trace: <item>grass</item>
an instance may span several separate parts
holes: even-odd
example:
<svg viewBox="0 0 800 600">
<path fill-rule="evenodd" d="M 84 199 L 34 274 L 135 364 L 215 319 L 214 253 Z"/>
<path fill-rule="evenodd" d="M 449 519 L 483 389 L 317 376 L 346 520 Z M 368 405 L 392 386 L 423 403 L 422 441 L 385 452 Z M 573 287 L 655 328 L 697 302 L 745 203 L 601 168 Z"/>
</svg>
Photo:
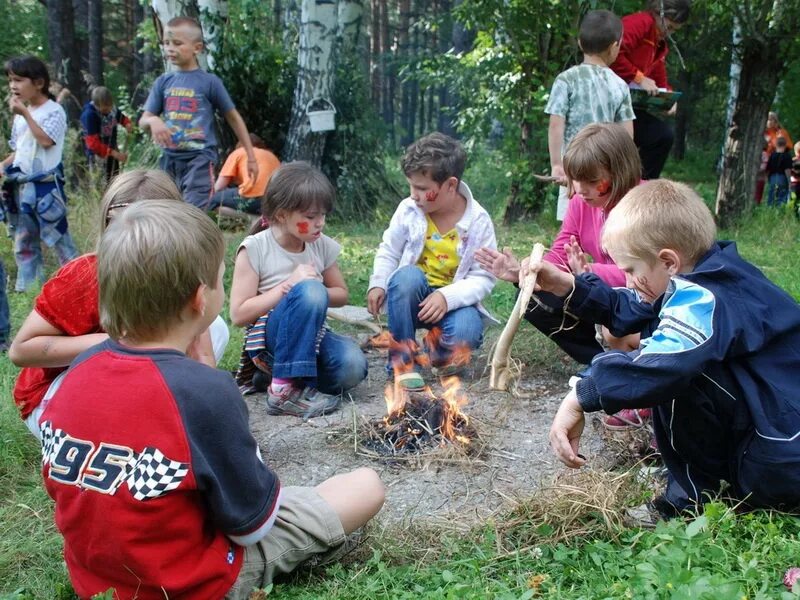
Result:
<svg viewBox="0 0 800 600">
<path fill-rule="evenodd" d="M 410 531 L 390 530 L 371 537 L 366 552 L 356 563 L 328 568 L 324 578 L 318 573 L 300 575 L 273 587 L 273 594 L 290 599 L 457 598 L 734 598 L 739 599 L 796 598 L 780 584 L 784 570 L 800 561 L 800 522 L 794 517 L 762 510 L 741 516 L 718 502 L 708 506 L 703 516 L 689 522 L 670 521 L 651 531 L 625 527 L 619 519 L 621 505 L 639 502 L 649 493 L 623 473 L 586 472 L 583 480 L 570 479 L 533 493 L 514 508 L 469 531 L 419 528 Z M 10 398 L 17 371 L 4 356 L 0 362 L 0 434 L 0 598 L 74 598 L 61 558 L 62 540 L 53 523 L 52 506 L 40 483 L 38 446 L 20 421 Z M 760 208 L 733 230 L 720 232 L 720 238 L 737 240 L 741 253 L 796 298 L 800 300 L 800 224 L 783 211 Z M 384 223 L 332 223 L 327 232 L 343 244 L 340 266 L 349 285 L 352 303 L 363 303 L 374 253 Z M 515 354 L 537 371 L 560 377 L 569 374 L 571 367 L 549 341 L 523 326 L 515 343 Z M 490 156 L 467 175 L 476 195 L 496 217 L 501 213 L 504 172 L 495 157 Z M 547 217 L 497 230 L 499 246 L 511 246 L 518 255 L 526 254 L 534 241 L 551 241 L 557 227 Z M 98 192 L 82 193 L 72 215 L 72 226 L 85 251 L 92 246 Z M 714 183 L 702 160 L 671 167 L 672 176 L 692 183 L 710 203 L 713 199 Z M 485 304 L 503 320 L 514 304 L 514 287 L 500 283 Z M 31 307 L 36 293 L 11 294 L 13 327 L 18 327 Z M 242 334 L 232 327 L 232 339 L 221 367 L 235 369 Z M 244 232 L 225 232 L 228 245 L 226 283 L 229 287 L 235 250 Z M 6 242 L 0 254 L 13 275 L 13 258 Z"/>
</svg>

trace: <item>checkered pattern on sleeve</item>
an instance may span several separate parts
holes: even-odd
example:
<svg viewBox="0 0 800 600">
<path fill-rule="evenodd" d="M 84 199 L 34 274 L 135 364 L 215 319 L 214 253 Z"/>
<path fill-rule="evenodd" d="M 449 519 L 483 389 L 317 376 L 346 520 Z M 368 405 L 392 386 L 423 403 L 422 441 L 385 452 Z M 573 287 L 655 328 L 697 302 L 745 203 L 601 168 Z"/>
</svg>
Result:
<svg viewBox="0 0 800 600">
<path fill-rule="evenodd" d="M 64 432 L 60 429 L 53 429 L 51 421 L 46 421 L 41 424 L 41 429 L 42 465 L 44 466 L 50 463 L 52 457 L 56 455 L 65 437 Z"/>
<path fill-rule="evenodd" d="M 189 472 L 189 464 L 171 460 L 156 448 L 146 447 L 139 455 L 126 480 L 129 489 L 136 500 L 142 500 L 156 498 L 178 487 Z"/>
</svg>

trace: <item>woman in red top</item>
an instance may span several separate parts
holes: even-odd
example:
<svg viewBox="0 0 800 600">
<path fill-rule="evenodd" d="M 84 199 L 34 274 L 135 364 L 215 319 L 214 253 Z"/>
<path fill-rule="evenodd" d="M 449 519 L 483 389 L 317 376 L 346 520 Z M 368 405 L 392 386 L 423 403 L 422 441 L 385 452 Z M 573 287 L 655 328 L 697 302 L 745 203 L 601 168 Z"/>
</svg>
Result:
<svg viewBox="0 0 800 600">
<path fill-rule="evenodd" d="M 665 60 L 669 50 L 667 41 L 689 18 L 691 0 L 647 0 L 647 10 L 622 17 L 624 31 L 621 48 L 618 57 L 611 67 L 628 84 L 642 89 L 652 95 L 658 94 L 659 88 L 671 89 L 667 80 Z M 672 126 L 663 119 L 635 106 L 634 140 L 639 150 L 643 168 L 643 179 L 654 179 L 659 177 L 671 148 L 674 135 Z M 667 113 L 674 114 L 675 106 Z"/>
</svg>

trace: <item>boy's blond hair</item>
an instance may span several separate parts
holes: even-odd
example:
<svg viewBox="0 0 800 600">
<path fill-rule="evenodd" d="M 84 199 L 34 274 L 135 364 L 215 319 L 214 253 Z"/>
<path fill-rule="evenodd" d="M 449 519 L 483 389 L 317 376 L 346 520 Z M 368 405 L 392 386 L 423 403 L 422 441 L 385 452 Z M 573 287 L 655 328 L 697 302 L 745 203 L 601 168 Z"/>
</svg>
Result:
<svg viewBox="0 0 800 600">
<path fill-rule="evenodd" d="M 602 232 L 602 245 L 607 252 L 618 252 L 644 261 L 651 265 L 655 263 L 659 250 L 670 249 L 678 252 L 687 264 L 694 265 L 714 244 L 716 237 L 716 227 L 712 214 L 700 196 L 687 185 L 664 179 L 658 179 L 643 183 L 629 191 L 609 215 Z"/>
<path fill-rule="evenodd" d="M 113 105 L 113 97 L 110 90 L 106 87 L 102 86 L 95 86 L 91 92 L 91 100 L 96 107 L 109 107 Z"/>
<path fill-rule="evenodd" d="M 641 181 L 641 163 L 635 143 L 622 125 L 614 123 L 592 123 L 582 128 L 570 142 L 563 158 L 563 167 L 569 182 L 568 192 L 570 197 L 574 194 L 573 181 L 594 182 L 606 176 L 610 177 L 610 184 L 608 204 L 612 208 L 631 189 Z"/>
<path fill-rule="evenodd" d="M 164 171 L 157 169 L 135 169 L 120 174 L 113 178 L 106 189 L 101 201 L 100 220 L 100 234 L 104 232 L 110 221 L 111 212 L 118 209 L 123 209 L 135 202 L 146 199 L 165 199 L 182 201 L 181 194 L 173 180 Z"/>
<path fill-rule="evenodd" d="M 98 252 L 98 272 L 101 326 L 114 339 L 124 338 L 134 342 L 158 340 L 180 321 L 182 312 L 201 284 L 216 290 L 219 271 L 224 257 L 225 246 L 220 230 L 203 211 L 187 203 L 168 200 L 143 200 L 126 209 L 119 217 L 114 219 L 101 239 Z"/>
<path fill-rule="evenodd" d="M 199 21 L 191 17 L 183 16 L 178 16 L 169 20 L 166 24 L 166 28 L 173 29 L 184 27 L 192 31 L 193 36 L 192 41 L 197 42 L 203 42 L 203 34 L 202 27 Z"/>
</svg>

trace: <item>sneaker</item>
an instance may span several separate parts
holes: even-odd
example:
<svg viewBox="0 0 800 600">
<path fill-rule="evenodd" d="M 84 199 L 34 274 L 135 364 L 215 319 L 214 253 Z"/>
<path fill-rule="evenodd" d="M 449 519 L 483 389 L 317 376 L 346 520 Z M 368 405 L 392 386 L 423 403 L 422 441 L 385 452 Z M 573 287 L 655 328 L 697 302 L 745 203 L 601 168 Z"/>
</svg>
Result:
<svg viewBox="0 0 800 600">
<path fill-rule="evenodd" d="M 623 430 L 635 428 L 640 428 L 647 424 L 651 417 L 651 409 L 646 408 L 642 409 L 623 409 L 612 415 L 604 416 L 603 423 L 606 428 L 610 430 Z"/>
<path fill-rule="evenodd" d="M 425 388 L 425 382 L 421 374 L 415 371 L 401 374 L 395 376 L 395 382 L 401 387 L 407 391 L 418 391 Z"/>
<path fill-rule="evenodd" d="M 288 415 L 300 417 L 305 420 L 332 412 L 338 408 L 340 400 L 340 396 L 325 394 L 313 388 L 301 389 L 290 384 L 283 387 L 277 394 L 270 385 L 267 400 L 267 413 L 273 415 Z"/>
</svg>

